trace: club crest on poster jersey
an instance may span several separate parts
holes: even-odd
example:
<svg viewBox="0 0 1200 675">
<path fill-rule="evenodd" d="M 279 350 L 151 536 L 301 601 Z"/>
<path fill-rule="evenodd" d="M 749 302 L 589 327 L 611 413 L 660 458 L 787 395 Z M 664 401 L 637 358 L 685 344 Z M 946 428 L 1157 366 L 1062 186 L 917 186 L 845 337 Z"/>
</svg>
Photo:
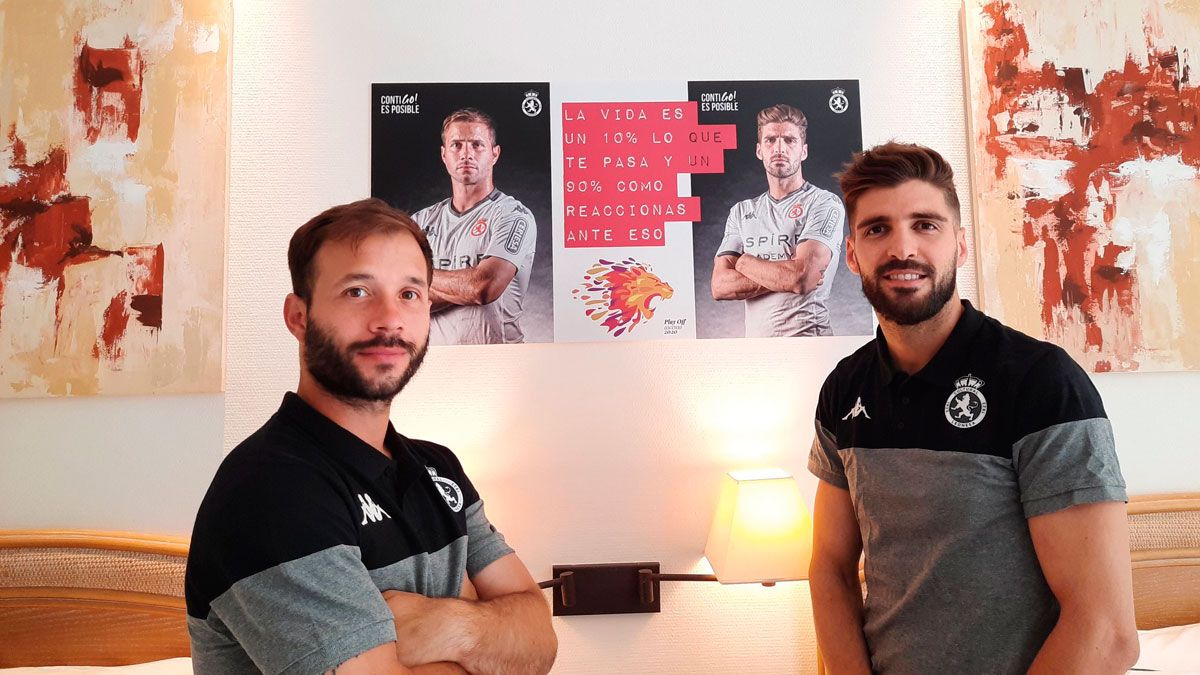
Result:
<svg viewBox="0 0 1200 675">
<path fill-rule="evenodd" d="M 574 297 L 584 303 L 586 316 L 597 322 L 614 337 L 629 333 L 641 323 L 653 317 L 656 308 L 651 305 L 671 299 L 675 290 L 666 282 L 653 273 L 649 267 L 631 257 L 618 262 L 600 259 L 586 271 L 581 284 L 571 292 Z"/>
<path fill-rule="evenodd" d="M 452 511 L 456 513 L 460 511 L 463 507 L 464 498 L 461 488 L 451 479 L 439 476 L 435 468 L 426 466 L 428 473 Z"/>
</svg>

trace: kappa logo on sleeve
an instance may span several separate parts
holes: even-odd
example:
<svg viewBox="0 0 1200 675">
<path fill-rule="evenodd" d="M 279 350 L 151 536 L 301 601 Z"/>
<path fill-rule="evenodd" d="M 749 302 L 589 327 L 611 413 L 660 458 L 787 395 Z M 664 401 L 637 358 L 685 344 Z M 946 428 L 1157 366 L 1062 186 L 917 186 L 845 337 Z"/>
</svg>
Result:
<svg viewBox="0 0 1200 675">
<path fill-rule="evenodd" d="M 841 226 L 842 218 L 841 210 L 836 208 L 831 209 L 824 222 L 821 226 L 819 231 L 821 237 L 830 238 L 835 234 L 835 230 Z"/>
<path fill-rule="evenodd" d="M 528 228 L 528 221 L 524 218 L 518 218 L 514 223 L 504 246 L 505 250 L 511 254 L 515 254 L 519 252 Z"/>
</svg>

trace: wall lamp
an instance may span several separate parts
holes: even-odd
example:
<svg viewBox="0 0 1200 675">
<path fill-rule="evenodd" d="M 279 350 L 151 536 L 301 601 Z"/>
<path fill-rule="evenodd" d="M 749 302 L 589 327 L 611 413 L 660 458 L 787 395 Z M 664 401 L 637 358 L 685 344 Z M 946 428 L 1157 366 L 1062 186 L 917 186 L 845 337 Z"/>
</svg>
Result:
<svg viewBox="0 0 1200 675">
<path fill-rule="evenodd" d="M 540 588 L 553 588 L 553 615 L 558 616 L 625 613 L 656 613 L 661 611 L 659 586 L 662 581 L 717 581 L 724 584 L 755 583 L 772 586 L 779 581 L 806 579 L 811 552 L 812 520 L 796 482 L 792 476 L 779 469 L 730 472 L 726 474 L 704 553 L 714 571 L 713 575 L 661 573 L 659 562 L 643 562 L 552 565 L 553 579 L 539 583 Z"/>
</svg>

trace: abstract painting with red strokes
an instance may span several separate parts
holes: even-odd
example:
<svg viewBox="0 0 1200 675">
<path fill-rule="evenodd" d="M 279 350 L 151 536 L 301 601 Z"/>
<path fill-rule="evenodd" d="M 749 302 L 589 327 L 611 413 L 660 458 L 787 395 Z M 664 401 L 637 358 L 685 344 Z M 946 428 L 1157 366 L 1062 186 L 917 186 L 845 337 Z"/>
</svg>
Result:
<svg viewBox="0 0 1200 675">
<path fill-rule="evenodd" d="M 0 397 L 19 397 L 219 391 L 222 387 L 224 264 L 228 160 L 230 12 L 228 0 L 128 0 L 115 4 L 86 0 L 41 0 L 0 4 Z"/>
<path fill-rule="evenodd" d="M 1170 0 L 993 1 L 967 0 L 964 16 L 973 192 L 979 249 L 980 296 L 984 310 L 1011 326 L 1062 346 L 1092 372 L 1200 370 L 1200 144 L 1200 91 L 1193 68 L 1200 55 L 1200 5 Z"/>
</svg>

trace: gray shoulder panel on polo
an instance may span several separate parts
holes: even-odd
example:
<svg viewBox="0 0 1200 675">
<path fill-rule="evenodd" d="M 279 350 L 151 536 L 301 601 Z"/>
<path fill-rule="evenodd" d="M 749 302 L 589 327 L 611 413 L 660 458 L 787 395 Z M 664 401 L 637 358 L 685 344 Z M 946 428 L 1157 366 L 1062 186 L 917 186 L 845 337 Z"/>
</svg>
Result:
<svg viewBox="0 0 1200 675">
<path fill-rule="evenodd" d="M 339 545 L 273 567 L 241 580 L 212 602 L 208 620 L 190 622 L 189 628 L 193 641 L 207 643 L 218 648 L 197 650 L 207 656 L 193 665 L 197 673 L 244 673 L 247 659 L 264 673 L 321 673 L 374 647 L 396 639 L 393 616 L 363 564 L 357 547 Z M 223 639 L 233 644 L 212 644 Z"/>
</svg>

